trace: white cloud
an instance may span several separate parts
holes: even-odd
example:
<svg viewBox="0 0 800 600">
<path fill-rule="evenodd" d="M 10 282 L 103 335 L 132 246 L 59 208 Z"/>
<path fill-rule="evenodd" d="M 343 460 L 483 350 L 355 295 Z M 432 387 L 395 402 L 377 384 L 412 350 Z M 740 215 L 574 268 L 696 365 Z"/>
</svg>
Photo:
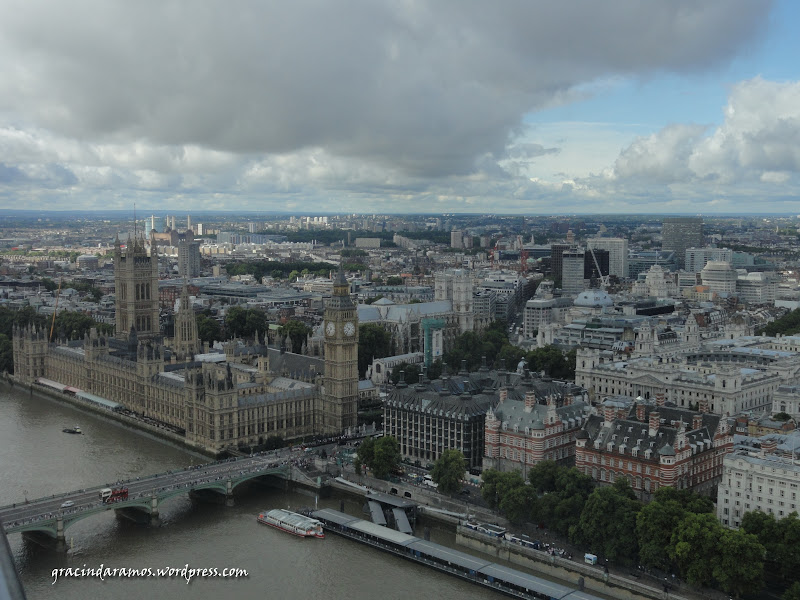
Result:
<svg viewBox="0 0 800 600">
<path fill-rule="evenodd" d="M 771 3 L 765 0 L 731 0 L 588 3 L 576 0 L 542 3 L 514 0 L 497 5 L 477 0 L 442 0 L 437 2 L 358 0 L 342 4 L 320 1 L 215 3 L 171 2 L 0 0 L 6 5 L 0 25 L 0 206 L 15 206 L 38 182 L 54 191 L 48 200 L 56 203 L 59 189 L 72 205 L 82 194 L 90 204 L 107 193 L 122 202 L 136 196 L 154 203 L 215 201 L 284 206 L 288 197 L 329 202 L 331 210 L 356 210 L 365 202 L 415 210 L 437 207 L 450 210 L 492 202 L 522 210 L 552 202 L 580 204 L 598 196 L 598 179 L 581 180 L 599 169 L 608 143 L 580 148 L 571 138 L 565 144 L 524 127 L 522 118 L 531 112 L 596 94 L 620 79 L 702 71 L 724 63 L 763 32 Z M 618 178 L 641 175 L 665 181 L 681 162 L 643 144 L 617 161 Z M 752 163 L 771 162 L 787 149 L 773 146 L 747 159 Z M 699 154 L 697 164 L 713 174 L 716 166 Z M 769 168 L 777 173 L 793 169 L 784 165 Z"/>
<path fill-rule="evenodd" d="M 797 142 L 800 137 L 800 82 L 774 82 L 757 78 L 740 82 L 732 88 L 722 124 L 710 131 L 704 125 L 672 124 L 649 136 L 638 138 L 619 154 L 610 177 L 621 180 L 640 179 L 670 183 L 694 183 L 703 186 L 732 185 L 738 182 L 753 181 L 776 184 L 784 184 L 800 176 L 800 146 Z"/>
</svg>

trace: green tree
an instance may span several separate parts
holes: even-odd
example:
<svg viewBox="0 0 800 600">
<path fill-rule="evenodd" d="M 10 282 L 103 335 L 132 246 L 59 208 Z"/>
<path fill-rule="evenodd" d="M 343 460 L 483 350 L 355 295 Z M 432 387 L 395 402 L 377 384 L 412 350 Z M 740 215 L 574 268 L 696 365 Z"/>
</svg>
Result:
<svg viewBox="0 0 800 600">
<path fill-rule="evenodd" d="M 713 556 L 713 575 L 723 590 L 739 597 L 745 594 L 757 593 L 763 586 L 764 565 L 763 560 L 765 549 L 759 542 L 756 536 L 739 530 L 723 529 L 722 536 L 718 539 L 716 552 Z"/>
<path fill-rule="evenodd" d="M 538 463 L 529 470 L 528 477 L 529 481 L 535 490 L 539 494 L 555 491 L 556 487 L 556 478 L 562 468 L 554 460 L 543 460 Z"/>
<path fill-rule="evenodd" d="M 390 376 L 391 382 L 395 384 L 399 383 L 401 371 L 404 375 L 404 382 L 407 384 L 414 384 L 418 382 L 421 370 L 419 365 L 415 364 L 410 365 L 406 362 L 402 362 L 394 367 Z"/>
<path fill-rule="evenodd" d="M 403 285 L 403 279 L 400 277 L 395 276 L 391 276 L 386 279 L 386 285 L 389 286 L 396 286 Z"/>
<path fill-rule="evenodd" d="M 786 591 L 782 597 L 782 600 L 800 600 L 800 581 L 795 581 Z"/>
<path fill-rule="evenodd" d="M 800 309 L 796 309 L 769 323 L 760 333 L 769 336 L 775 336 L 779 333 L 785 335 L 791 335 L 800 332 Z"/>
<path fill-rule="evenodd" d="M 501 347 L 498 353 L 497 358 L 498 361 L 503 360 L 509 370 L 515 370 L 520 361 L 527 355 L 523 349 L 508 343 L 504 343 Z"/>
<path fill-rule="evenodd" d="M 535 493 L 530 486 L 523 485 L 510 490 L 504 495 L 499 507 L 502 512 L 508 520 L 515 524 L 520 524 L 530 520 L 532 508 L 535 501 Z"/>
<path fill-rule="evenodd" d="M 392 354 L 391 336 L 384 328 L 379 325 L 371 323 L 359 325 L 358 363 L 359 377 L 364 378 L 368 367 L 375 358 L 383 358 Z"/>
<path fill-rule="evenodd" d="M 717 541 L 722 538 L 723 528 L 714 515 L 689 513 L 678 525 L 673 533 L 669 552 L 670 558 L 678 564 L 682 576 L 692 585 L 707 586 L 712 583 L 714 566 L 709 558 L 714 557 L 718 549 Z"/>
<path fill-rule="evenodd" d="M 564 535 L 568 534 L 571 526 L 578 522 L 594 487 L 592 479 L 574 467 L 561 467 L 556 477 L 554 493 L 546 494 L 545 498 L 552 495 L 558 500 L 549 516 L 550 526 L 556 531 Z"/>
<path fill-rule="evenodd" d="M 375 442 L 375 438 L 368 437 L 361 441 L 357 451 L 357 458 L 360 463 L 370 468 L 374 464 Z"/>
<path fill-rule="evenodd" d="M 572 530 L 570 537 L 578 543 L 587 545 L 595 554 L 599 554 L 616 563 L 631 564 L 637 556 L 637 543 L 635 530 L 637 514 L 640 508 L 639 502 L 633 499 L 632 494 L 626 480 L 622 478 L 612 486 L 606 486 L 595 489 L 589 497 L 581 514 L 579 522 Z"/>
<path fill-rule="evenodd" d="M 746 533 L 756 535 L 759 541 L 765 548 L 766 568 L 777 575 L 781 570 L 781 565 L 783 538 L 783 531 L 773 514 L 760 511 L 749 511 L 744 514 L 741 524 L 741 530 Z"/>
<path fill-rule="evenodd" d="M 291 340 L 292 351 L 296 353 L 300 353 L 303 345 L 306 341 L 308 336 L 312 330 L 307 325 L 300 321 L 292 319 L 287 321 L 285 324 L 280 327 L 279 334 L 281 337 L 285 337 Z"/>
<path fill-rule="evenodd" d="M 198 328 L 198 336 L 201 341 L 211 343 L 221 340 L 222 338 L 221 330 L 219 322 L 214 318 L 201 313 L 197 315 L 196 320 Z"/>
<path fill-rule="evenodd" d="M 382 478 L 386 478 L 392 471 L 398 467 L 401 457 L 399 443 L 395 437 L 391 436 L 383 436 L 377 440 L 375 444 L 373 462 L 370 468 L 372 469 L 375 477 Z"/>
<path fill-rule="evenodd" d="M 789 516 L 779 521 L 782 543 L 780 546 L 777 561 L 780 566 L 778 572 L 785 581 L 791 581 L 797 578 L 797 574 L 800 573 L 800 552 L 797 551 L 800 546 L 800 521 L 797 512 L 792 512 Z"/>
<path fill-rule="evenodd" d="M 452 494 L 460 490 L 466 467 L 464 455 L 459 450 L 453 449 L 448 449 L 443 452 L 434 464 L 431 476 L 434 482 L 438 484 L 439 491 L 445 494 Z"/>
<path fill-rule="evenodd" d="M 264 311 L 257 309 L 248 309 L 238 306 L 233 306 L 226 311 L 225 320 L 225 327 L 228 337 L 241 337 L 248 338 L 253 337 L 256 331 L 263 332 L 267 330 L 269 321 L 268 317 Z"/>
<path fill-rule="evenodd" d="M 637 517 L 636 529 L 640 552 L 640 564 L 650 567 L 654 567 L 664 570 L 669 570 L 671 562 L 669 554 L 672 536 L 677 527 L 686 516 L 687 512 L 677 500 L 667 500 L 663 502 L 654 500 L 642 508 Z"/>
<path fill-rule="evenodd" d="M 441 375 L 443 367 L 442 361 L 439 358 L 431 363 L 431 366 L 427 370 L 426 376 L 431 380 L 437 380 Z"/>
<path fill-rule="evenodd" d="M 68 339 L 80 339 L 94 327 L 99 329 L 99 331 L 108 330 L 111 326 L 102 327 L 91 316 L 77 312 L 65 311 L 57 314 L 55 321 L 55 333 Z"/>
<path fill-rule="evenodd" d="M 504 497 L 515 488 L 525 485 L 524 480 L 518 470 L 503 472 L 492 469 L 484 470 L 482 477 L 481 492 L 484 501 L 492 508 L 498 507 L 501 504 Z"/>
<path fill-rule="evenodd" d="M 228 337 L 236 337 L 243 336 L 246 329 L 246 309 L 239 306 L 231 306 L 226 312 L 224 320 L 226 330 Z"/>
<path fill-rule="evenodd" d="M 573 380 L 575 376 L 576 350 L 572 350 L 565 354 L 554 345 L 549 345 L 542 348 L 538 348 L 528 353 L 526 357 L 529 369 L 534 372 L 544 372 L 547 376 L 558 379 L 567 380 Z"/>
</svg>

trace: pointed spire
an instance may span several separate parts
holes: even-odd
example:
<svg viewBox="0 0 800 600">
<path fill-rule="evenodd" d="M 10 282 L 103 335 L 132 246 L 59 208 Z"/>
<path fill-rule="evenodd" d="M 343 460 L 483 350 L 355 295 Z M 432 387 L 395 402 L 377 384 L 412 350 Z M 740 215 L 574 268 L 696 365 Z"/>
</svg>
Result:
<svg viewBox="0 0 800 600">
<path fill-rule="evenodd" d="M 341 262 L 340 262 L 336 277 L 334 281 L 334 285 L 348 285 L 346 280 Z"/>
</svg>

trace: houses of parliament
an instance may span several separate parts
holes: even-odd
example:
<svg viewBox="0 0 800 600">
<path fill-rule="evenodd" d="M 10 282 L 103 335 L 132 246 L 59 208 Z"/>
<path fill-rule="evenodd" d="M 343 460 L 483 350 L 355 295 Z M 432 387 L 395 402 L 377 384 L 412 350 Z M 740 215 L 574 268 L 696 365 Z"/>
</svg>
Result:
<svg viewBox="0 0 800 600">
<path fill-rule="evenodd" d="M 15 378 L 28 385 L 47 380 L 81 390 L 121 405 L 143 417 L 158 421 L 184 432 L 187 445 L 215 454 L 227 449 L 261 444 L 270 436 L 294 439 L 314 435 L 337 435 L 357 426 L 358 384 L 357 359 L 358 335 L 357 313 L 342 272 L 338 274 L 324 314 L 324 360 L 283 352 L 257 343 L 244 345 L 235 340 L 225 343 L 224 354 L 201 354 L 195 317 L 185 286 L 175 318 L 174 338 L 165 339 L 160 332 L 158 297 L 158 257 L 155 245 L 149 254 L 142 239 L 129 240 L 124 249 L 117 239 L 114 252 L 115 290 L 115 336 L 103 336 L 93 330 L 81 340 L 52 343 L 45 331 L 29 327 L 14 329 L 13 341 Z"/>
</svg>

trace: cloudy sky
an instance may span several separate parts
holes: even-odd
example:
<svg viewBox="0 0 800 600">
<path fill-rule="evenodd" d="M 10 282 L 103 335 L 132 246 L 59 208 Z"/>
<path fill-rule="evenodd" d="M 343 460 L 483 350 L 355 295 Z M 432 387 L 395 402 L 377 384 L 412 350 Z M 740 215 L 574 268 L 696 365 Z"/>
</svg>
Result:
<svg viewBox="0 0 800 600">
<path fill-rule="evenodd" d="M 303 212 L 691 213 L 800 212 L 800 45 L 796 31 L 800 18 L 797 0 L 629 0 L 489 1 L 483 0 L 208 1 L 0 0 L 0 208 L 124 208 L 192 210 L 285 210 Z"/>
</svg>

